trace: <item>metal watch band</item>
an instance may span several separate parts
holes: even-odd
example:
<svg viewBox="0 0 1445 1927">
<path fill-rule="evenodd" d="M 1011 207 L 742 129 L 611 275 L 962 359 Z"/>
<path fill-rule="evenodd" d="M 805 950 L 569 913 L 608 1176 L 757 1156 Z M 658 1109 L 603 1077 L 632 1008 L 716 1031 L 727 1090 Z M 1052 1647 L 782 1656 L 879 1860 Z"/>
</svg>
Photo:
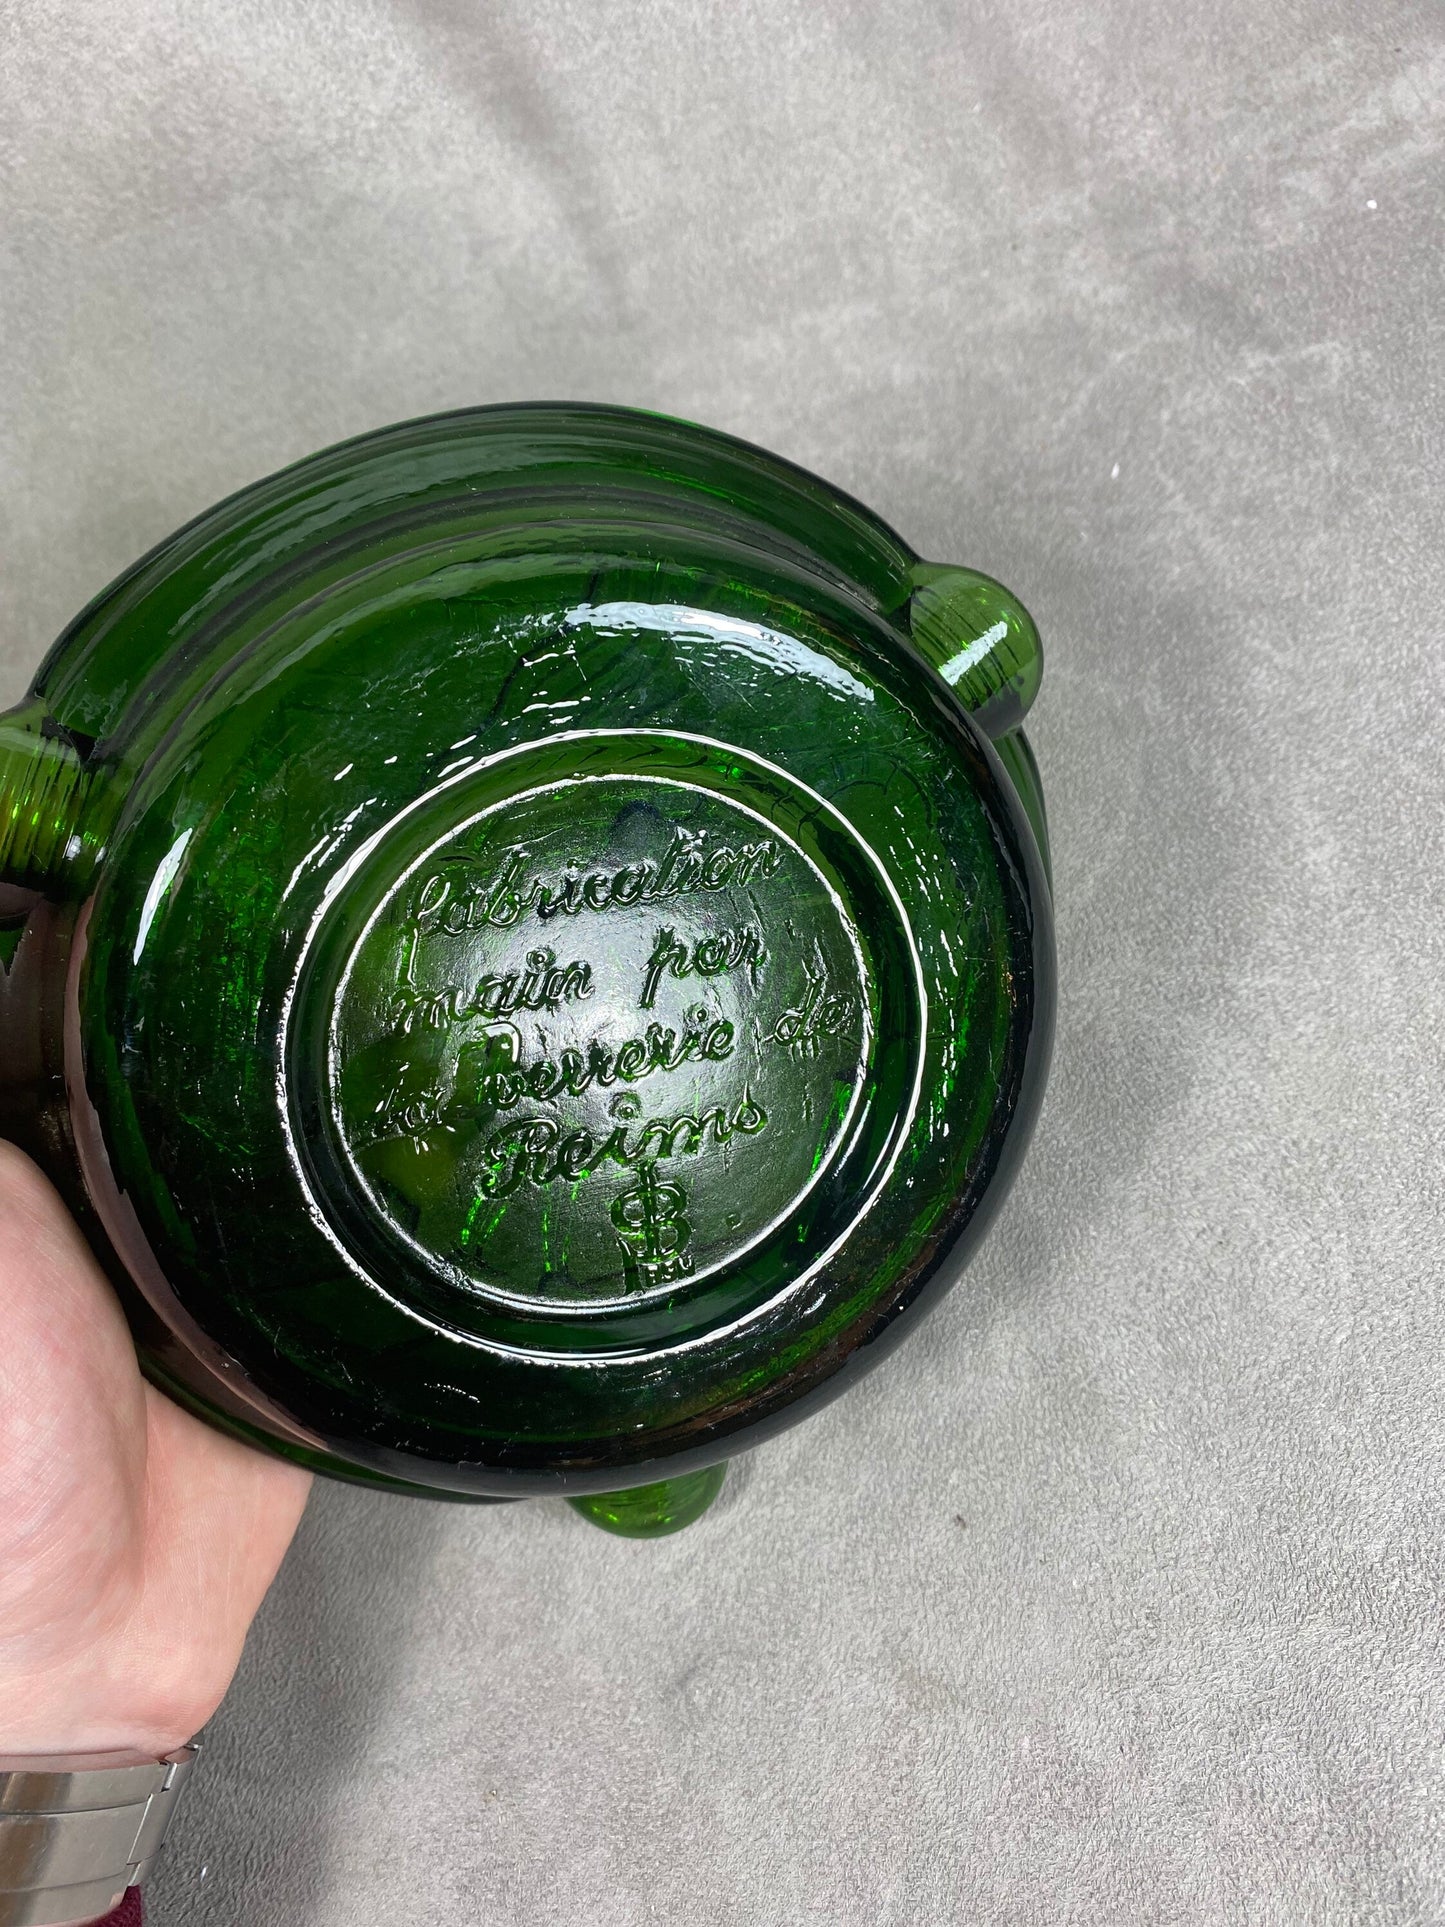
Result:
<svg viewBox="0 0 1445 1927">
<path fill-rule="evenodd" d="M 119 1904 L 127 1887 L 141 1882 L 152 1864 L 199 1748 L 194 1742 L 158 1760 L 127 1754 L 57 1758 L 0 1758 L 0 1927 L 61 1927 L 97 1920 Z"/>
</svg>

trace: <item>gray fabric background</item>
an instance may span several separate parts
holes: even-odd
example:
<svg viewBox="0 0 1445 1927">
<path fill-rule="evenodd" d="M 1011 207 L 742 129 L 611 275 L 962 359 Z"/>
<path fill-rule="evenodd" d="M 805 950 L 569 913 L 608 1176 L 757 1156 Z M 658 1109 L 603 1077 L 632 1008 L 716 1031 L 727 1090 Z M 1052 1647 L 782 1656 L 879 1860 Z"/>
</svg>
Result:
<svg viewBox="0 0 1445 1927">
<path fill-rule="evenodd" d="M 1399 0 L 696 1 L 12 0 L 0 9 L 0 634 L 9 696 L 66 617 L 134 555 L 217 495 L 343 434 L 449 404 L 541 395 L 626 400 L 703 419 L 775 447 L 859 492 L 929 553 L 999 573 L 1033 606 L 1052 652 L 1034 731 L 1055 824 L 1063 993 L 1054 1082 L 1029 1166 L 983 1256 L 931 1323 L 859 1392 L 742 1465 L 719 1512 L 688 1535 L 652 1547 L 607 1540 L 555 1503 L 472 1513 L 324 1488 L 255 1634 L 152 1902 L 158 1926 L 353 1927 L 366 1921 L 540 1927 L 826 1923 L 1436 1922 L 1445 1919 L 1445 1404 L 1442 1287 L 1442 192 L 1445 188 L 1445 18 Z"/>
</svg>

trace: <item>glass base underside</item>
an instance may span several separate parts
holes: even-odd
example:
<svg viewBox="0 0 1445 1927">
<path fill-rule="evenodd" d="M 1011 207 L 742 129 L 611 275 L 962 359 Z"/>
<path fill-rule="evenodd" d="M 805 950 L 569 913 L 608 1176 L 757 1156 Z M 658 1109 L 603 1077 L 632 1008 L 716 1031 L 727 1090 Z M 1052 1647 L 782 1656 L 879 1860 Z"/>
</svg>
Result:
<svg viewBox="0 0 1445 1927">
<path fill-rule="evenodd" d="M 683 1522 L 679 1480 L 782 1427 L 876 1359 L 949 1280 L 1008 1181 L 1037 1106 L 1053 999 L 1041 797 L 1016 724 L 1038 679 L 1028 624 L 994 584 L 931 568 L 824 485 L 700 432 L 608 412 L 539 410 L 424 425 L 336 453 L 221 508 L 148 561 L 80 621 L 0 746 L 0 868 L 51 887 L 75 913 L 71 967 L 37 991 L 37 1023 L 59 1093 L 98 1252 L 146 1303 L 136 1335 L 213 1422 L 233 1391 L 236 1433 L 355 1484 L 481 1500 L 656 1485 L 655 1520 Z"/>
</svg>

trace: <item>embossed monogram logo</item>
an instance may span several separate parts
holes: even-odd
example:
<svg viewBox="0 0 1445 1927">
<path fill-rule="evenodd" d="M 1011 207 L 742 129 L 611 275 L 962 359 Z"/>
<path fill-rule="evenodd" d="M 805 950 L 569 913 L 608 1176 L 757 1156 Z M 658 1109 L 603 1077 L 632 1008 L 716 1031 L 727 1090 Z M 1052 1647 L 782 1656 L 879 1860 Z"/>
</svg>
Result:
<svg viewBox="0 0 1445 1927">
<path fill-rule="evenodd" d="M 649 1162 L 641 1167 L 638 1186 L 617 1196 L 610 1207 L 610 1218 L 618 1233 L 627 1281 L 635 1289 L 668 1283 L 693 1271 L 693 1261 L 687 1249 L 693 1230 L 685 1215 L 687 1192 L 679 1182 L 659 1179 L 655 1165 Z"/>
</svg>

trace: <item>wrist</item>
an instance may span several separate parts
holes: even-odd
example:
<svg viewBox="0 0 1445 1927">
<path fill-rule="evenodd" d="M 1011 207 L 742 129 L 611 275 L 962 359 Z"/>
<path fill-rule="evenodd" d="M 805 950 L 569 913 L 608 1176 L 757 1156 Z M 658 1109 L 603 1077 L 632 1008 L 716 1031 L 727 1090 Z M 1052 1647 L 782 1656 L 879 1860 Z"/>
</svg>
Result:
<svg viewBox="0 0 1445 1927">
<path fill-rule="evenodd" d="M 123 1649 L 98 1651 L 73 1657 L 60 1666 L 41 1671 L 0 1672 L 0 1757 L 89 1758 L 113 1755 L 156 1759 L 186 1745 L 214 1713 L 229 1680 L 189 1674 L 177 1654 L 172 1672 L 139 1664 L 139 1655 Z"/>
<path fill-rule="evenodd" d="M 183 1748 L 201 1731 L 214 1707 L 190 1720 L 182 1720 L 161 1709 L 152 1714 L 138 1708 L 115 1717 L 103 1713 L 77 1712 L 39 1723 L 30 1719 L 7 1720 L 0 1710 L 0 1759 L 95 1761 L 157 1759 Z"/>
</svg>

